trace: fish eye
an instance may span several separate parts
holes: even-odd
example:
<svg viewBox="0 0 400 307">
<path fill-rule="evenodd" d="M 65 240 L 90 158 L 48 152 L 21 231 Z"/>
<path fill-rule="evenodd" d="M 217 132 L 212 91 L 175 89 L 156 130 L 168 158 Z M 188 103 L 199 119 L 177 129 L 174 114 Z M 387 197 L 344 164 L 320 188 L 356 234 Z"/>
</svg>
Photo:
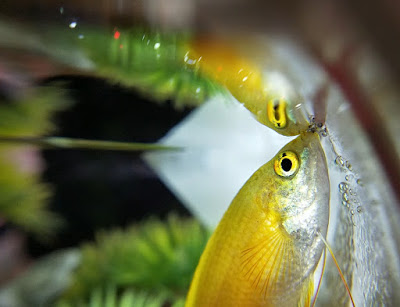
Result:
<svg viewBox="0 0 400 307">
<path fill-rule="evenodd" d="M 287 123 L 286 112 L 286 101 L 283 99 L 272 99 L 267 102 L 267 115 L 269 122 L 273 124 L 275 128 L 282 129 L 280 128 L 285 128 Z"/>
<path fill-rule="evenodd" d="M 281 176 L 282 177 L 289 177 L 295 174 L 297 171 L 299 167 L 299 161 L 297 156 L 294 152 L 290 151 L 286 151 L 282 153 L 281 153 L 275 161 L 274 165 L 274 169 L 277 175 Z"/>
</svg>

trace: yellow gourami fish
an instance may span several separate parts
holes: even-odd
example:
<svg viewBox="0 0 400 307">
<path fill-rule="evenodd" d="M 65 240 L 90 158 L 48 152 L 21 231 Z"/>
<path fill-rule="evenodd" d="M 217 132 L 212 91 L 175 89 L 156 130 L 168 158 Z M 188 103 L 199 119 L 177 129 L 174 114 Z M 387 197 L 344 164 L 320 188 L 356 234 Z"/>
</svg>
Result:
<svg viewBox="0 0 400 307">
<path fill-rule="evenodd" d="M 266 85 L 262 73 L 259 68 L 248 59 L 240 55 L 220 42 L 208 38 L 206 39 L 194 39 L 187 48 L 190 50 L 185 57 L 185 61 L 195 64 L 199 71 L 225 86 L 238 101 L 244 104 L 247 109 L 254 114 L 257 120 L 261 123 L 273 129 L 279 133 L 287 136 L 298 135 L 302 132 L 307 130 L 309 124 L 298 104 L 290 100 L 290 97 L 284 97 L 282 93 L 273 93 L 266 90 Z"/>
<path fill-rule="evenodd" d="M 208 243 L 195 272 L 187 298 L 185 307 L 200 306 L 309 306 L 314 292 L 314 272 L 324 249 L 324 244 L 320 236 L 326 237 L 329 218 L 329 182 L 326 159 L 317 133 L 305 132 L 288 144 L 270 161 L 257 170 L 238 192 Z"/>
</svg>

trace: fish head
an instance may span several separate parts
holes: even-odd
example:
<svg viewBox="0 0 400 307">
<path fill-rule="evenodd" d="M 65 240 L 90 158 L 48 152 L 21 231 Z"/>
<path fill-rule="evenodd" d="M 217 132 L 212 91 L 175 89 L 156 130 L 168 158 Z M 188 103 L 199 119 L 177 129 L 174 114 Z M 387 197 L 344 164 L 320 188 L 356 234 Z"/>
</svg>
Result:
<svg viewBox="0 0 400 307">
<path fill-rule="evenodd" d="M 288 136 L 295 136 L 307 131 L 310 124 L 305 115 L 299 97 L 292 97 L 291 99 L 281 96 L 283 97 L 267 95 L 263 101 L 263 103 L 258 103 L 251 108 L 252 112 L 256 115 L 257 120 L 261 123 L 274 130 L 280 134 Z"/>
<path fill-rule="evenodd" d="M 272 223 L 276 222 L 277 227 L 282 228 L 287 236 L 291 239 L 300 253 L 309 255 L 302 267 L 311 269 L 320 257 L 323 245 L 317 233 L 321 233 L 325 238 L 329 221 L 329 208 L 330 188 L 327 165 L 325 155 L 320 143 L 319 136 L 315 133 L 307 132 L 302 134 L 279 151 L 274 158 L 261 168 L 265 172 L 262 177 L 270 182 L 264 182 L 265 188 L 260 190 L 258 197 L 258 204 L 265 214 L 267 222 Z"/>
</svg>

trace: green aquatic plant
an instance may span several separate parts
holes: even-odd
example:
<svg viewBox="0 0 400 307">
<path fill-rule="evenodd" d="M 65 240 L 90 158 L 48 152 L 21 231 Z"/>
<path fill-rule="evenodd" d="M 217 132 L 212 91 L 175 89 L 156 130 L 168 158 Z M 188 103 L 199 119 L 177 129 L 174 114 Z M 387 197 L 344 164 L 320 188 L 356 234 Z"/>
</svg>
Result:
<svg viewBox="0 0 400 307">
<path fill-rule="evenodd" d="M 152 294 L 142 291 L 136 291 L 132 289 L 127 289 L 119 293 L 114 286 L 109 286 L 104 289 L 97 288 L 91 292 L 88 299 L 71 303 L 66 301 L 59 302 L 55 307 L 84 307 L 88 306 L 93 307 L 157 307 L 164 306 L 167 301 L 170 307 L 184 307 L 184 298 L 178 299 L 172 302 L 168 300 L 168 296 L 164 294 Z"/>
<path fill-rule="evenodd" d="M 160 102 L 171 100 L 176 108 L 191 107 L 200 105 L 207 99 L 219 93 L 226 93 L 222 85 L 200 71 L 196 60 L 191 58 L 190 45 L 191 33 L 168 33 L 140 27 L 128 28 L 116 28 L 107 29 L 82 25 L 79 29 L 79 33 L 70 29 L 54 28 L 43 31 L 39 40 L 44 45 L 52 47 L 39 49 L 53 58 L 90 75 L 94 75 L 125 86 L 132 87 L 142 94 L 149 97 L 153 100 Z"/>
<path fill-rule="evenodd" d="M 49 185 L 40 182 L 40 160 L 37 150 L 31 146 L 0 143 L 0 216 L 2 220 L 13 224 L 27 231 L 34 233 L 43 238 L 49 235 L 60 223 L 61 219 L 47 209 L 47 201 L 52 193 Z M 55 126 L 50 119 L 55 112 L 64 108 L 67 104 L 63 98 L 60 90 L 48 87 L 39 87 L 12 101 L 0 101 L 0 136 L 7 136 L 14 137 L 23 136 L 36 137 L 55 131 Z"/>
<path fill-rule="evenodd" d="M 62 91 L 60 88 L 50 87 L 36 87 L 38 88 L 28 90 L 20 97 L 14 100 L 0 101 L 0 114 L 1 118 L 0 125 L 0 135 L 15 136 L 39 136 L 50 133 L 55 131 L 55 125 L 51 118 L 55 112 L 64 109 L 68 104 L 62 95 Z"/>
<path fill-rule="evenodd" d="M 162 301 L 174 302 L 184 297 L 188 289 L 193 273 L 211 232 L 203 228 L 196 220 L 179 218 L 171 214 L 166 222 L 154 219 L 132 226 L 126 230 L 105 231 L 99 234 L 95 243 L 86 244 L 82 248 L 82 260 L 79 267 L 73 275 L 71 285 L 65 292 L 59 302 L 60 306 L 74 306 L 79 302 L 85 302 L 93 300 L 101 296 L 98 289 L 106 289 L 112 285 L 116 290 L 118 294 L 127 289 L 132 289 L 143 294 L 135 294 L 135 297 L 146 296 L 153 298 L 162 297 Z M 104 306 L 98 304 L 92 306 Z M 118 298 L 122 300 L 123 296 Z"/>
<path fill-rule="evenodd" d="M 97 73 L 104 77 L 136 88 L 146 94 L 150 94 L 152 98 L 160 101 L 172 99 L 177 107 L 182 107 L 188 105 L 198 105 L 214 94 L 221 91 L 221 87 L 199 72 L 195 64 L 191 62 L 188 56 L 190 50 L 186 44 L 189 35 L 160 33 L 155 31 L 146 31 L 139 28 L 127 30 L 115 30 L 111 33 L 96 31 L 88 31 L 84 38 L 79 41 L 82 49 L 88 57 L 96 66 Z"/>
</svg>

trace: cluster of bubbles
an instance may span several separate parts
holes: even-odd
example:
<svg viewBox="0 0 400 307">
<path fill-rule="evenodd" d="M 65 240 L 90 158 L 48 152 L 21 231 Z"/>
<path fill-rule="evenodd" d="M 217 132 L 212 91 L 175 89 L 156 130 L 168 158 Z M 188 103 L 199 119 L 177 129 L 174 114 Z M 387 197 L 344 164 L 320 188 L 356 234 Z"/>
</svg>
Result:
<svg viewBox="0 0 400 307">
<path fill-rule="evenodd" d="M 351 164 L 348 160 L 346 160 L 341 156 L 337 156 L 335 160 L 335 164 L 339 166 L 343 171 L 347 171 L 347 170 L 351 172 L 353 169 L 352 165 Z"/>
<path fill-rule="evenodd" d="M 315 117 L 312 115 L 309 116 L 310 123 L 308 131 L 313 132 L 317 132 L 321 137 L 325 137 L 329 136 L 330 141 L 333 149 L 336 155 L 335 164 L 339 167 L 342 172 L 347 173 L 345 176 L 345 181 L 340 182 L 338 186 L 341 200 L 341 204 L 349 210 L 354 227 L 355 225 L 353 217 L 357 213 L 362 213 L 363 209 L 357 194 L 357 186 L 363 187 L 363 183 L 361 179 L 356 176 L 353 171 L 353 167 L 351 163 L 342 156 L 338 155 L 333 141 L 330 136 L 327 128 L 321 123 L 316 122 Z"/>
<path fill-rule="evenodd" d="M 342 171 L 349 172 L 345 176 L 345 181 L 339 183 L 338 187 L 339 189 L 341 204 L 349 210 L 353 221 L 353 225 L 355 226 L 354 222 L 353 217 L 356 213 L 361 213 L 363 210 L 362 206 L 361 206 L 359 198 L 357 194 L 357 186 L 363 187 L 362 179 L 358 178 L 354 175 L 352 166 L 350 162 L 341 156 L 337 156 L 335 160 L 336 165 L 338 165 Z"/>
<path fill-rule="evenodd" d="M 308 116 L 310 124 L 307 131 L 315 133 L 316 132 L 322 137 L 327 137 L 329 134 L 327 129 L 322 122 L 317 122 L 314 115 L 310 115 Z"/>
<path fill-rule="evenodd" d="M 333 150 L 336 155 L 335 164 L 339 167 L 342 172 L 347 173 L 345 176 L 345 181 L 340 182 L 338 186 L 341 200 L 341 204 L 349 210 L 354 227 L 355 225 L 353 217 L 357 213 L 361 213 L 363 209 L 360 203 L 360 201 L 357 195 L 357 186 L 363 187 L 363 183 L 361 179 L 356 176 L 353 171 L 353 167 L 351 163 L 342 156 L 337 154 L 332 138 L 329 138 L 332 145 Z M 322 137 L 326 137 L 330 135 L 326 127 L 321 123 L 316 122 L 315 117 L 312 115 L 309 116 L 310 123 L 308 131 L 312 132 L 316 132 Z"/>
</svg>

